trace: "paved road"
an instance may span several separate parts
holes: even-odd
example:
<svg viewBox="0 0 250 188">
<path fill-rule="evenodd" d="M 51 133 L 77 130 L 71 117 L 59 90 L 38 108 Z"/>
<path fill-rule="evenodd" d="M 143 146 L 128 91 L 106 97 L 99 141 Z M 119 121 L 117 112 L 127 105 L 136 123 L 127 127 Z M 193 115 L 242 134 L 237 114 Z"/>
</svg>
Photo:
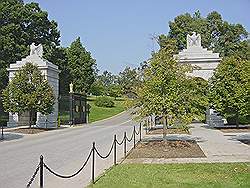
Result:
<svg viewBox="0 0 250 188">
<path fill-rule="evenodd" d="M 133 129 L 132 125 L 137 124 L 132 121 L 129 113 L 125 112 L 113 118 L 82 127 L 69 128 L 41 133 L 37 135 L 26 135 L 24 136 L 16 135 L 15 139 L 7 141 L 0 142 L 0 188 L 18 188 L 25 187 L 36 167 L 39 161 L 39 156 L 43 153 L 45 162 L 53 169 L 59 173 L 67 175 L 71 174 L 80 168 L 81 165 L 85 160 L 91 148 L 93 140 L 95 141 L 97 146 L 103 154 L 107 153 L 112 143 L 113 137 L 116 133 L 119 140 L 121 140 L 125 130 L 130 136 Z M 54 176 L 45 171 L 45 188 L 56 187 L 64 188 L 72 187 L 76 188 L 85 186 L 91 181 L 91 174 L 90 161 L 85 170 L 77 176 L 71 179 L 64 180 Z M 96 167 L 96 176 L 112 165 L 113 161 L 113 154 L 109 158 L 104 161 L 97 158 Z M 118 153 L 118 159 L 121 159 L 123 155 L 123 148 L 119 146 Z M 38 187 L 38 176 L 31 187 Z"/>
</svg>

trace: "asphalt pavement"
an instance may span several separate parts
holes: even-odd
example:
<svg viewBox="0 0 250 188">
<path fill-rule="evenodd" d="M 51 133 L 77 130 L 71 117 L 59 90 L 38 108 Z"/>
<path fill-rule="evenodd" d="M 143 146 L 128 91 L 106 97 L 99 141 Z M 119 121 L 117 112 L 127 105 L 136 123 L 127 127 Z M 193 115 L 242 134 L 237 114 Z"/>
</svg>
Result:
<svg viewBox="0 0 250 188">
<path fill-rule="evenodd" d="M 115 133 L 119 141 L 122 140 L 125 131 L 130 136 L 133 130 L 133 126 L 139 124 L 131 120 L 131 115 L 127 112 L 125 112 L 109 119 L 91 124 L 76 127 L 44 132 L 34 135 L 25 135 L 14 133 L 8 133 L 4 136 L 6 140 L 0 142 L 0 188 L 21 188 L 26 186 L 34 171 L 39 162 L 40 155 L 44 155 L 44 160 L 52 169 L 61 174 L 66 175 L 70 175 L 79 169 L 85 160 L 91 149 L 93 141 L 96 141 L 96 146 L 100 152 L 104 155 L 110 150 Z M 44 184 L 44 188 L 54 188 L 58 187 L 63 188 L 82 188 L 89 184 L 91 180 L 91 160 L 89 162 L 82 172 L 75 177 L 68 179 L 62 179 L 54 176 L 45 169 Z M 105 160 L 96 157 L 96 168 L 95 175 L 97 176 L 113 165 L 113 154 Z M 121 160 L 123 156 L 123 146 L 119 146 L 117 152 L 118 160 Z M 39 187 L 39 176 L 37 176 L 31 187 Z M 127 146 L 132 149 L 132 143 Z"/>
</svg>

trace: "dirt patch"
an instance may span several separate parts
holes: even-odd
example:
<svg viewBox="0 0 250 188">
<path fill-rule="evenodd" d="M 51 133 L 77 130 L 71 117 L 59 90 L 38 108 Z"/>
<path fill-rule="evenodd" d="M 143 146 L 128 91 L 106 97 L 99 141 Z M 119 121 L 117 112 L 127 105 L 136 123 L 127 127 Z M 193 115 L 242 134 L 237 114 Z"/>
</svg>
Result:
<svg viewBox="0 0 250 188">
<path fill-rule="evenodd" d="M 250 132 L 250 127 L 245 127 L 243 128 L 219 128 L 218 130 L 222 131 L 224 133 L 239 133 L 246 132 Z"/>
<path fill-rule="evenodd" d="M 195 158 L 206 157 L 203 152 L 195 141 L 150 141 L 148 142 L 142 142 L 137 145 L 136 148 L 131 151 L 127 158 L 131 158 L 129 159 L 136 158 Z"/>
<path fill-rule="evenodd" d="M 54 129 L 39 128 L 17 128 L 19 129 L 15 129 L 6 131 L 7 132 L 12 132 L 26 134 L 37 134 L 41 132 L 53 130 Z"/>
<path fill-rule="evenodd" d="M 177 128 L 172 128 L 170 129 L 166 129 L 166 134 L 190 134 L 188 130 L 185 130 Z M 156 134 L 163 134 L 163 129 L 161 128 L 159 129 L 152 129 L 147 132 L 147 134 L 151 135 Z"/>
</svg>

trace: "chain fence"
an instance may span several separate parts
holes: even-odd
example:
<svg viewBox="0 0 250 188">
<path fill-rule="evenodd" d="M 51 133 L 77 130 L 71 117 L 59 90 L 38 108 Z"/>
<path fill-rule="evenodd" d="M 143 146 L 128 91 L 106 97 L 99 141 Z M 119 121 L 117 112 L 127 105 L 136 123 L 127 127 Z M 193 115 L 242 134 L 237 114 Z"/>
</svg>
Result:
<svg viewBox="0 0 250 188">
<path fill-rule="evenodd" d="M 91 177 L 93 185 L 95 182 L 95 168 L 96 160 L 95 162 L 96 155 L 102 159 L 106 159 L 107 158 L 113 153 L 114 160 L 113 165 L 117 165 L 117 143 L 120 147 L 123 143 L 124 154 L 124 158 L 126 158 L 127 154 L 127 141 L 130 142 L 133 140 L 134 144 L 133 146 L 135 149 L 136 141 L 136 135 L 139 135 L 139 141 L 137 142 L 140 142 L 142 138 L 142 126 L 140 122 L 139 130 L 137 132 L 135 125 L 130 139 L 127 137 L 127 133 L 125 131 L 124 134 L 123 139 L 119 142 L 116 135 L 114 135 L 114 140 L 113 138 L 112 144 L 109 151 L 106 155 L 102 155 L 95 145 L 95 142 L 93 142 L 92 147 L 86 159 L 82 165 L 79 170 L 78 170 L 74 173 L 70 175 L 63 175 L 58 173 L 53 170 L 44 162 L 42 154 L 40 157 L 40 161 L 35 171 L 27 185 L 27 188 L 29 188 L 33 182 L 37 175 L 39 170 L 40 170 L 40 179 L 39 183 L 40 187 L 41 188 L 44 186 L 44 168 L 53 175 L 59 178 L 67 179 L 72 178 L 77 175 L 83 170 L 90 160 L 90 159 L 92 155 L 92 163 L 91 172 L 92 170 Z"/>
</svg>

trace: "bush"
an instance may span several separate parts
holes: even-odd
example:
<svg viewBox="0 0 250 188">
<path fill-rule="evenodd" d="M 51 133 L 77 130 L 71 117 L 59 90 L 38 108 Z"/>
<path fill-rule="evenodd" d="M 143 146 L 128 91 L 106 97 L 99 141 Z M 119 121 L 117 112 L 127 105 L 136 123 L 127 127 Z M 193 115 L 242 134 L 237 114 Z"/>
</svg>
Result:
<svg viewBox="0 0 250 188">
<path fill-rule="evenodd" d="M 250 122 L 250 115 L 246 115 L 248 116 L 239 116 L 239 123 L 243 125 L 245 124 L 249 124 Z M 236 119 L 233 115 L 233 117 L 231 116 L 229 117 L 227 117 L 228 126 L 229 125 L 235 125 L 236 123 Z"/>
<path fill-rule="evenodd" d="M 111 98 L 106 96 L 101 96 L 103 97 L 99 97 L 96 99 L 94 104 L 99 107 L 108 107 L 109 108 L 114 107 L 114 103 L 112 99 Z"/>
</svg>

